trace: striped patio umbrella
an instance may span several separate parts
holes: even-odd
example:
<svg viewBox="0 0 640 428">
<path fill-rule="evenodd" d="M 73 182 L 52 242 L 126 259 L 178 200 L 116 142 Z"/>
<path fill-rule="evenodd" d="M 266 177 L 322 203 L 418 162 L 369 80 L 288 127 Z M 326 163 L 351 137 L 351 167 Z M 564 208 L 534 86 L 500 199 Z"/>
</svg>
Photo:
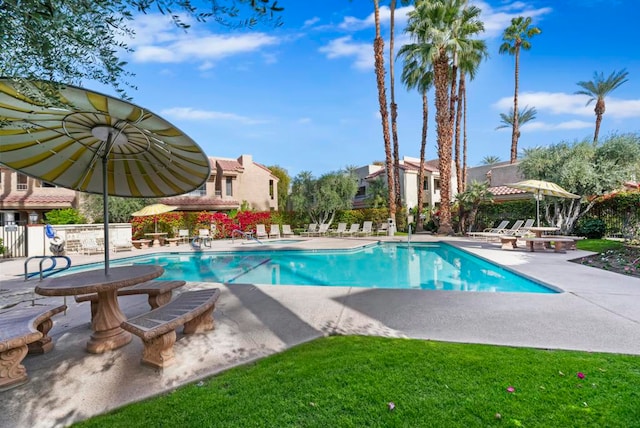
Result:
<svg viewBox="0 0 640 428">
<path fill-rule="evenodd" d="M 568 192 L 555 183 L 541 180 L 526 180 L 515 183 L 505 185 L 509 187 L 522 190 L 533 193 L 535 195 L 536 203 L 536 214 L 537 226 L 540 226 L 539 203 L 541 196 L 550 196 L 576 199 L 581 198 L 581 196 Z"/>
<path fill-rule="evenodd" d="M 132 216 L 137 217 L 150 216 L 154 216 L 155 231 L 157 234 L 157 215 L 173 211 L 177 209 L 177 206 L 171 206 L 159 203 L 160 204 L 154 204 L 146 206 L 139 210 L 131 214 Z"/>
<path fill-rule="evenodd" d="M 209 178 L 210 169 L 208 159 L 200 147 L 190 138 L 168 122 L 147 110 L 125 101 L 73 86 L 40 81 L 29 82 L 0 78 L 0 163 L 29 176 L 63 187 L 104 196 L 105 242 L 105 274 L 109 269 L 108 216 L 107 195 L 127 197 L 164 197 L 187 193 L 201 186 Z"/>
</svg>

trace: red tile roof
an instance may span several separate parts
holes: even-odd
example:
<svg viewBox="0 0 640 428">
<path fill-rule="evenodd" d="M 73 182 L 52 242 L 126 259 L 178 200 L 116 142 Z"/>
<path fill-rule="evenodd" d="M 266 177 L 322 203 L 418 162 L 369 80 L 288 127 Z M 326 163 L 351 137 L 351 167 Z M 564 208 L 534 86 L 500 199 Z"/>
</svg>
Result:
<svg viewBox="0 0 640 428">
<path fill-rule="evenodd" d="M 490 187 L 488 190 L 495 196 L 512 195 L 528 193 L 526 191 L 518 189 L 516 189 L 506 186 L 493 186 L 495 187 Z"/>
<path fill-rule="evenodd" d="M 238 172 L 243 171 L 243 167 L 238 161 L 234 160 L 225 160 L 217 159 L 216 162 L 219 167 L 224 171 L 229 172 Z"/>
<path fill-rule="evenodd" d="M 0 208 L 29 208 L 36 209 L 40 207 L 47 208 L 71 208 L 76 196 L 73 194 L 60 195 L 36 194 L 28 194 L 12 193 L 1 198 L 0 199 Z"/>
</svg>

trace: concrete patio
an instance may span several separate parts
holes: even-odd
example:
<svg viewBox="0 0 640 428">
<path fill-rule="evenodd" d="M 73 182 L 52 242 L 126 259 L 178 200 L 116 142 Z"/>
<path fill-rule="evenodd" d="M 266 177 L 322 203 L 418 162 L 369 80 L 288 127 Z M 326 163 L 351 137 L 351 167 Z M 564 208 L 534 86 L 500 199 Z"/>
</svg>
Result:
<svg viewBox="0 0 640 428">
<path fill-rule="evenodd" d="M 78 304 L 67 298 L 68 311 L 53 318 L 55 323 L 51 333 L 55 343 L 54 351 L 40 356 L 29 356 L 23 361 L 31 379 L 29 383 L 0 394 L 0 425 L 9 427 L 42 427 L 63 426 L 157 394 L 162 394 L 177 387 L 329 334 L 354 334 L 415 338 L 445 341 L 631 354 L 640 355 L 640 283 L 638 279 L 579 265 L 566 261 L 589 254 L 581 251 L 570 251 L 565 254 L 503 250 L 496 244 L 447 237 L 447 242 L 564 291 L 556 294 L 458 292 L 452 291 L 369 289 L 350 287 L 231 285 L 215 284 L 223 292 L 215 309 L 216 330 L 206 334 L 178 338 L 175 347 L 177 364 L 161 371 L 139 365 L 142 347 L 138 337 L 125 347 L 100 355 L 87 354 L 84 345 L 90 334 L 88 303 Z M 25 282 L 15 277 L 23 272 L 23 260 L 0 261 L 0 302 L 11 298 L 30 301 L 37 279 Z M 294 245 L 300 248 L 349 248 L 393 237 L 355 239 L 315 238 Z M 128 316 L 147 311 L 146 296 L 134 296 L 120 299 L 124 313 Z M 164 251 L 193 251 L 189 245 L 115 253 L 113 259 Z M 240 241 L 214 243 L 212 251 L 250 247 Z M 102 261 L 103 255 L 72 256 L 73 265 Z M 185 289 L 211 287 L 209 283 L 188 283 Z M 413 241 L 440 240 L 426 235 L 412 236 Z"/>
</svg>

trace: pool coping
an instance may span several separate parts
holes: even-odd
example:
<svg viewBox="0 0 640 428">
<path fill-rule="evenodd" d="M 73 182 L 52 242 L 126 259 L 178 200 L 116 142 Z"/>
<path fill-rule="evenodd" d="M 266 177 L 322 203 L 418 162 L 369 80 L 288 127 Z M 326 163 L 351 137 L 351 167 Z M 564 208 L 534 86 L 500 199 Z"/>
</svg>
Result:
<svg viewBox="0 0 640 428">
<path fill-rule="evenodd" d="M 54 327 L 51 332 L 56 348 L 48 354 L 26 358 L 24 363 L 32 380 L 28 384 L 0 394 L 0 410 L 7 426 L 62 426 L 156 394 L 161 394 L 183 384 L 193 382 L 240 364 L 244 364 L 319 337 L 335 334 L 359 334 L 457 342 L 618 353 L 640 355 L 640 280 L 567 261 L 590 253 L 574 250 L 565 254 L 502 250 L 494 244 L 463 239 L 420 236 L 421 241 L 441 240 L 562 289 L 561 294 L 461 292 L 430 290 L 359 289 L 353 287 L 242 286 L 232 287 L 216 284 L 222 292 L 215 314 L 217 329 L 211 333 L 179 339 L 176 345 L 177 364 L 160 372 L 140 366 L 141 344 L 138 339 L 123 348 L 101 355 L 89 355 L 83 349 L 88 334 L 89 310 L 87 304 L 78 304 L 68 299 L 69 310 L 65 316 L 54 317 Z M 146 299 L 141 295 L 122 300 L 124 313 L 131 315 L 147 310 Z M 332 246 L 362 245 L 365 239 L 313 239 L 316 248 L 323 249 Z M 0 289 L 22 292 L 34 285 L 34 281 L 0 281 Z M 22 261 L 0 262 L 3 280 L 21 272 Z M 73 257 L 75 263 L 101 259 L 102 255 Z M 205 283 L 188 283 L 185 290 L 211 286 Z M 42 406 L 43 396 L 48 405 Z"/>
</svg>

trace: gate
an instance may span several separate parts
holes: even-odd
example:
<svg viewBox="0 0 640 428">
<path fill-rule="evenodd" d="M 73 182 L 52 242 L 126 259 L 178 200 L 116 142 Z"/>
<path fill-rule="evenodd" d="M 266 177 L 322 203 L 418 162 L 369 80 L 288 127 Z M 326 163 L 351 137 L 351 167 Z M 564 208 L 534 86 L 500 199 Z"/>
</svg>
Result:
<svg viewBox="0 0 640 428">
<path fill-rule="evenodd" d="M 27 234 L 26 221 L 17 221 L 19 222 L 4 223 L 0 223 L 0 237 L 2 240 L 2 246 L 4 250 L 0 257 L 5 258 L 9 258 L 26 257 L 27 253 Z"/>
</svg>

